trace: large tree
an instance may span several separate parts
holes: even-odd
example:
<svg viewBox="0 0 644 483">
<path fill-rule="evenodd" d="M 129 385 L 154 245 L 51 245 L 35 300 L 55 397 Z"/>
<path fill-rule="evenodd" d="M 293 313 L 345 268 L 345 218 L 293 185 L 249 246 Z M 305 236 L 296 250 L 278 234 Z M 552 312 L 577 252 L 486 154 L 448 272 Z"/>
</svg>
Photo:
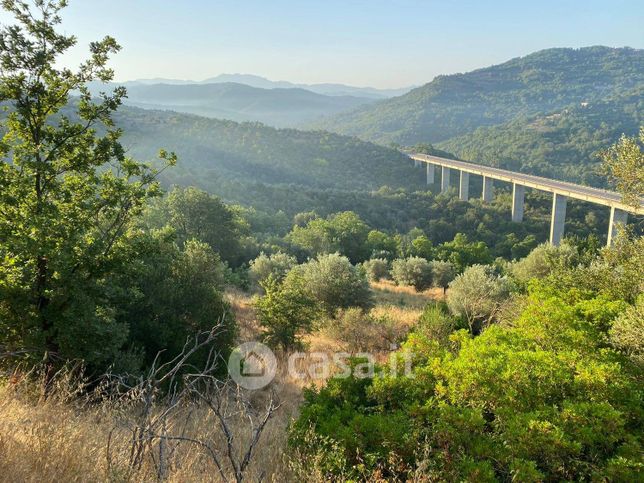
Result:
<svg viewBox="0 0 644 483">
<path fill-rule="evenodd" d="M 75 71 L 61 66 L 63 54 L 76 44 L 76 37 L 59 33 L 60 12 L 66 5 L 66 0 L 35 0 L 33 5 L 17 0 L 3 0 L 1 6 L 15 18 L 16 24 L 0 27 L 0 101 L 7 110 L 1 121 L 3 135 L 0 147 L 0 331 L 0 343 L 13 352 L 18 348 L 44 360 L 47 373 L 51 373 L 57 362 L 71 357 L 64 350 L 81 333 L 87 354 L 112 355 L 127 337 L 127 328 L 117 322 L 109 302 L 109 289 L 103 282 L 133 255 L 128 246 L 128 223 L 141 209 L 146 199 L 157 194 L 156 171 L 127 157 L 119 141 L 121 131 L 114 127 L 111 116 L 125 95 L 123 87 L 93 99 L 85 85 L 91 81 L 110 82 L 114 72 L 107 66 L 108 58 L 121 48 L 111 36 L 90 44 L 90 56 Z M 161 151 L 165 163 L 174 164 L 175 156 Z"/>
</svg>

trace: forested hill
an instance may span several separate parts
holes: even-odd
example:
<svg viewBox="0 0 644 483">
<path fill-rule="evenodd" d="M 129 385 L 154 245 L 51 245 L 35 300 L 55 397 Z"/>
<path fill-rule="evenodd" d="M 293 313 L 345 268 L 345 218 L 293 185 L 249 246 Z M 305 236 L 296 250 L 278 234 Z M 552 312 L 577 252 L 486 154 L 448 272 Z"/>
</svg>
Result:
<svg viewBox="0 0 644 483">
<path fill-rule="evenodd" d="M 128 96 L 124 103 L 131 105 L 151 109 L 165 109 L 208 117 L 241 121 L 257 121 L 277 127 L 292 127 L 372 102 L 369 98 L 344 95 L 323 95 L 299 88 L 279 88 L 265 89 L 230 82 L 224 83 L 179 85 L 165 84 L 136 84 L 127 86 Z M 92 84 L 91 89 L 95 94 L 106 89 L 105 84 Z"/>
<path fill-rule="evenodd" d="M 165 111 L 156 111 L 123 106 L 115 116 L 116 124 L 124 130 L 123 143 L 133 157 L 143 160 L 154 159 L 160 147 L 176 152 L 179 157 L 178 165 L 166 173 L 166 181 L 184 185 L 193 185 L 214 191 L 213 187 L 228 181 L 258 182 L 270 185 L 292 184 L 311 188 L 357 190 L 373 190 L 382 186 L 416 188 L 423 187 L 423 178 L 404 155 L 395 150 L 349 137 L 325 132 L 314 132 L 272 128 L 258 123 L 239 123 Z"/>
<path fill-rule="evenodd" d="M 625 94 L 603 101 L 575 104 L 563 109 L 546 114 L 521 117 L 501 125 L 479 128 L 473 132 L 439 143 L 440 147 L 466 160 L 470 160 L 497 167 L 606 188 L 606 177 L 599 174 L 600 160 L 597 153 L 613 143 L 623 134 L 636 136 L 640 126 L 644 125 L 644 85 Z"/>
<path fill-rule="evenodd" d="M 317 127 L 382 143 L 395 142 L 408 145 L 420 142 L 435 143 L 472 132 L 477 128 L 505 123 L 519 116 L 527 116 L 555 111 L 582 102 L 593 103 L 620 95 L 644 85 L 644 49 L 612 48 L 598 46 L 577 49 L 559 48 L 544 50 L 497 65 L 467 73 L 436 77 L 433 81 L 402 96 L 363 106 L 346 113 L 342 113 L 321 122 Z"/>
</svg>

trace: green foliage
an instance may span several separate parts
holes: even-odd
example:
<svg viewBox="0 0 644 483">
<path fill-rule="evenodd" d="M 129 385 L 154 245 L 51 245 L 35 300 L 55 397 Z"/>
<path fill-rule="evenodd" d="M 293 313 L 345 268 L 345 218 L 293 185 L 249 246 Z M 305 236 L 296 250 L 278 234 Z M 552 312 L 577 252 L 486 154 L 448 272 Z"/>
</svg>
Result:
<svg viewBox="0 0 644 483">
<path fill-rule="evenodd" d="M 112 115 L 126 93 L 122 88 L 92 100 L 85 83 L 92 80 L 108 81 L 113 77 L 106 61 L 120 47 L 110 36 L 91 44 L 89 58 L 75 71 L 57 67 L 62 55 L 76 44 L 76 38 L 57 33 L 63 1 L 37 2 L 32 12 L 28 3 L 6 0 L 2 6 L 18 21 L 16 26 L 3 26 L 0 32 L 0 99 L 8 113 L 2 120 L 0 179 L 0 312 L 7 331 L 0 336 L 10 347 L 27 348 L 32 360 L 44 360 L 49 375 L 56 365 L 81 355 L 92 369 L 102 368 L 117 355 L 128 335 L 127 326 L 116 320 L 106 279 L 128 266 L 134 253 L 128 248 L 130 222 L 141 211 L 146 200 L 158 194 L 157 172 L 125 155 L 125 150 L 120 143 L 121 132 L 113 126 Z M 162 163 L 174 164 L 175 156 L 161 151 Z M 68 106 L 71 91 L 79 92 L 80 97 Z"/>
<path fill-rule="evenodd" d="M 389 264 L 388 260 L 381 258 L 372 258 L 372 259 L 365 261 L 362 265 L 369 280 L 377 282 L 384 278 L 387 278 L 389 275 Z"/>
<path fill-rule="evenodd" d="M 462 272 L 467 267 L 476 264 L 487 264 L 492 262 L 492 258 L 489 250 L 486 244 L 482 241 L 474 242 L 470 242 L 466 234 L 458 233 L 451 242 L 446 242 L 437 247 L 436 252 L 438 258 L 445 261 L 449 261 L 455 267 L 458 272 Z"/>
<path fill-rule="evenodd" d="M 614 320 L 609 334 L 611 342 L 614 346 L 625 352 L 631 359 L 642 367 L 644 367 L 644 339 L 642 336 L 644 333 L 644 294 L 641 294 L 636 302 L 635 306 L 630 306 Z"/>
<path fill-rule="evenodd" d="M 573 268 L 575 264 L 579 262 L 579 256 L 577 248 L 565 242 L 557 247 L 547 244 L 541 244 L 533 250 L 524 258 L 510 265 L 509 270 L 514 279 L 523 284 L 534 278 L 540 279 L 547 276 L 556 270 L 567 269 Z"/>
<path fill-rule="evenodd" d="M 168 229 L 137 239 L 138 251 L 144 255 L 137 259 L 125 270 L 109 281 L 116 303 L 118 321 L 129 327 L 129 337 L 126 345 L 142 355 L 141 364 L 146 368 L 162 350 L 161 361 L 169 360 L 179 354 L 187 338 L 221 324 L 218 334 L 212 346 L 226 359 L 232 347 L 236 331 L 234 318 L 227 303 L 223 300 L 224 278 L 224 267 L 219 257 L 208 244 L 193 239 L 185 241 L 181 250 L 174 242 L 172 231 Z M 199 363 L 206 354 L 199 354 L 192 362 Z"/>
<path fill-rule="evenodd" d="M 561 293 L 545 281 L 532 289 L 525 309 L 511 326 L 492 325 L 475 338 L 458 331 L 449 336 L 450 351 L 445 351 L 418 332 L 411 336 L 398 355 L 411 351 L 413 378 L 386 368 L 373 379 L 355 378 L 332 380 L 321 390 L 308 392 L 300 416 L 291 430 L 291 442 L 309 454 L 302 435 L 307 430 L 339 447 L 334 450 L 346 456 L 329 472 L 356 478 L 377 470 L 389 478 L 407 479 L 416 471 L 437 479 L 451 481 L 507 481 L 572 481 L 609 479 L 616 476 L 621 481 L 637 480 L 641 468 L 641 383 L 633 376 L 625 359 L 605 346 L 606 332 L 596 321 L 596 313 L 607 301 L 595 299 L 595 294 Z M 445 337 L 444 313 L 432 306 L 424 314 L 429 331 L 440 327 L 441 338 Z M 376 422 L 384 428 L 383 433 L 371 433 L 370 429 Z M 411 450 L 410 441 L 421 442 L 424 448 Z"/>
<path fill-rule="evenodd" d="M 640 126 L 639 139 L 635 137 L 630 138 L 623 135 L 616 144 L 607 150 L 601 153 L 604 165 L 604 169 L 612 183 L 616 185 L 617 189 L 623 196 L 625 202 L 635 207 L 639 207 L 644 196 L 644 152 L 642 151 L 644 144 L 644 126 Z"/>
<path fill-rule="evenodd" d="M 284 280 L 284 286 L 296 286 L 303 287 L 311 298 L 319 302 L 325 313 L 332 316 L 337 309 L 353 307 L 369 308 L 372 304 L 372 295 L 367 278 L 363 272 L 351 264 L 347 258 L 336 253 L 327 255 L 321 255 L 317 258 L 292 269 Z"/>
<path fill-rule="evenodd" d="M 292 283 L 279 283 L 270 275 L 262 284 L 265 294 L 257 300 L 255 306 L 258 312 L 258 317 L 263 330 L 264 341 L 273 347 L 278 347 L 285 351 L 301 347 L 301 341 L 300 336 L 310 330 L 313 322 L 319 315 L 319 304 L 300 285 Z"/>
<path fill-rule="evenodd" d="M 558 48 L 543 50 L 493 66 L 466 73 L 437 77 L 432 81 L 404 95 L 342 113 L 320 122 L 318 126 L 334 131 L 386 144 L 392 141 L 405 145 L 420 143 L 435 143 L 469 133 L 480 127 L 505 123 L 516 117 L 560 110 L 572 104 L 588 103 L 589 107 L 612 96 L 624 95 L 644 82 L 644 55 L 641 50 L 627 48 L 615 49 L 597 46 L 577 49 Z M 623 110 L 637 113 L 637 98 Z M 451 150 L 440 143 L 437 148 Z M 597 84 L 605 87 L 598 91 Z"/>
<path fill-rule="evenodd" d="M 445 304 L 431 303 L 425 307 L 416 327 L 414 331 L 429 339 L 437 342 L 442 346 L 447 348 L 450 336 L 458 327 L 458 323 L 449 313 Z"/>
<path fill-rule="evenodd" d="M 438 260 L 434 260 L 430 262 L 432 274 L 432 286 L 443 288 L 444 292 L 456 276 L 456 271 L 454 267 L 450 262 Z"/>
<path fill-rule="evenodd" d="M 269 255 L 268 256 L 262 252 L 259 256 L 250 263 L 250 273 L 254 282 L 261 285 L 267 281 L 269 277 L 280 283 L 291 269 L 298 263 L 295 257 L 280 252 Z"/>
<path fill-rule="evenodd" d="M 194 238 L 207 243 L 225 261 L 234 266 L 239 265 L 243 260 L 243 254 L 240 243 L 240 238 L 248 229 L 240 221 L 232 210 L 217 197 L 193 187 L 186 188 L 176 188 L 169 192 L 167 196 L 154 206 L 149 209 L 146 217 L 148 224 L 151 228 L 161 228 L 167 224 L 174 228 L 177 235 L 177 240 L 181 245 L 187 240 Z"/>
<path fill-rule="evenodd" d="M 388 351 L 403 339 L 403 332 L 398 328 L 393 320 L 387 316 L 375 317 L 356 307 L 352 307 L 347 309 L 339 311 L 334 319 L 328 321 L 328 326 L 327 330 L 336 340 L 341 341 L 348 351 L 354 354 L 361 351 Z"/>
<path fill-rule="evenodd" d="M 353 212 L 348 211 L 331 215 L 326 219 L 315 218 L 311 220 L 303 227 L 296 225 L 288 236 L 288 240 L 295 246 L 305 250 L 309 256 L 339 252 L 346 256 L 354 263 L 364 261 L 369 255 L 369 248 L 366 243 L 369 233 L 369 227 Z"/>
<path fill-rule="evenodd" d="M 512 285 L 507 277 L 497 275 L 492 267 L 480 265 L 472 265 L 450 283 L 447 295 L 447 303 L 450 310 L 453 314 L 466 320 L 471 332 L 475 334 L 494 320 L 503 303 L 508 299 Z"/>
<path fill-rule="evenodd" d="M 411 257 L 404 259 L 397 259 L 393 261 L 391 273 L 394 280 L 397 284 L 413 286 L 419 292 L 424 290 L 432 286 L 432 277 L 431 264 L 425 258 L 415 257 Z"/>
</svg>

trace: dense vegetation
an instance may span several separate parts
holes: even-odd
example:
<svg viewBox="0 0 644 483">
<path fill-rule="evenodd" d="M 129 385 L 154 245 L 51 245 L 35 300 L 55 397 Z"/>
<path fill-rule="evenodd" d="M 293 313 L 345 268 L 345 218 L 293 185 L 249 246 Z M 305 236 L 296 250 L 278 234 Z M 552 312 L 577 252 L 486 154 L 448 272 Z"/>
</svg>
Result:
<svg viewBox="0 0 644 483">
<path fill-rule="evenodd" d="M 644 85 L 628 93 L 616 98 L 572 105 L 559 111 L 526 117 L 521 117 L 500 125 L 479 128 L 472 132 L 440 143 L 440 147 L 454 153 L 462 159 L 471 160 L 492 166 L 585 184 L 606 187 L 606 179 L 599 170 L 600 162 L 598 152 L 618 139 L 623 134 L 634 136 L 644 122 Z"/>
<path fill-rule="evenodd" d="M 548 273 L 537 274 L 527 289 L 508 299 L 509 281 L 489 268 L 474 265 L 450 285 L 449 313 L 438 307 L 428 307 L 417 329 L 393 357 L 398 363 L 382 366 L 375 377 L 356 376 L 332 379 L 325 388 L 309 390 L 299 418 L 291 431 L 292 444 L 326 477 L 368 478 L 375 474 L 385 478 L 425 477 L 455 481 L 521 481 L 584 480 L 635 481 L 642 470 L 641 451 L 641 343 L 620 335 L 642 327 L 633 304 L 643 288 L 642 238 L 594 257 L 575 251 L 572 257 L 551 254 Z M 516 305 L 507 316 L 499 309 L 501 303 Z M 404 361 L 410 361 L 411 374 L 403 374 Z"/>
<path fill-rule="evenodd" d="M 149 109 L 163 109 L 214 118 L 238 121 L 254 121 L 277 127 L 292 127 L 317 120 L 321 117 L 335 114 L 371 102 L 363 97 L 324 95 L 297 88 L 263 89 L 231 82 L 223 83 L 176 85 L 165 84 L 137 85 L 129 86 L 126 104 Z M 105 91 L 106 86 L 98 84 L 92 91 L 97 94 L 101 89 Z"/>
<path fill-rule="evenodd" d="M 324 132 L 312 132 L 271 128 L 258 123 L 241 123 L 211 119 L 183 114 L 123 107 L 115 116 L 115 123 L 125 131 L 123 141 L 132 155 L 144 160 L 154 160 L 159 144 L 180 154 L 182 161 L 176 169 L 167 174 L 168 180 L 177 184 L 198 186 L 213 192 L 223 183 L 233 180 L 260 182 L 268 184 L 295 184 L 308 187 L 362 190 L 376 189 L 384 185 L 399 187 L 422 187 L 422 177 L 413 177 L 411 164 L 404 155 L 396 151 L 352 138 Z"/>
<path fill-rule="evenodd" d="M 570 105 L 587 102 L 591 104 L 641 87 L 644 82 L 644 51 L 627 48 L 589 47 L 577 49 L 556 48 L 541 51 L 497 65 L 462 74 L 439 76 L 431 82 L 404 95 L 338 115 L 321 124 L 326 129 L 383 143 L 394 142 L 409 145 L 419 142 L 435 143 L 468 133 L 479 127 L 504 123 L 518 116 L 557 111 Z"/>
</svg>

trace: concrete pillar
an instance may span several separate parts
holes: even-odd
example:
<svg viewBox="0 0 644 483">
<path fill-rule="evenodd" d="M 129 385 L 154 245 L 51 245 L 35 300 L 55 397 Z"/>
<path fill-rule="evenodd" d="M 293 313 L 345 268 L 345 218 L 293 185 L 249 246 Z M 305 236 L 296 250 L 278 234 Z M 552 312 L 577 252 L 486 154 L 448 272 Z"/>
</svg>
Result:
<svg viewBox="0 0 644 483">
<path fill-rule="evenodd" d="M 426 169 L 427 185 L 434 184 L 435 180 L 435 165 L 430 163 L 426 163 Z"/>
<path fill-rule="evenodd" d="M 419 167 L 420 165 L 420 161 L 416 159 L 414 159 L 414 167 Z"/>
<path fill-rule="evenodd" d="M 567 197 L 556 193 L 553 196 L 553 200 L 550 233 L 550 243 L 555 246 L 559 246 L 563 238 L 564 233 L 565 219 L 566 213 Z"/>
<path fill-rule="evenodd" d="M 628 216 L 627 212 L 617 208 L 611 207 L 610 219 L 609 224 L 607 244 L 609 247 L 613 244 L 618 232 L 618 227 L 626 225 Z"/>
<path fill-rule="evenodd" d="M 469 198 L 469 173 L 464 171 L 460 171 L 459 195 L 459 198 L 464 201 L 467 201 Z"/>
<path fill-rule="evenodd" d="M 441 172 L 441 192 L 445 192 L 449 190 L 450 184 L 450 175 L 451 171 L 449 167 L 447 167 L 443 166 Z"/>
<path fill-rule="evenodd" d="M 513 222 L 521 222 L 523 218 L 524 206 L 525 186 L 513 183 L 512 210 L 512 218 L 511 218 Z"/>
<path fill-rule="evenodd" d="M 482 200 L 485 202 L 492 202 L 493 198 L 493 179 L 488 177 L 483 176 L 483 183 Z"/>
</svg>

